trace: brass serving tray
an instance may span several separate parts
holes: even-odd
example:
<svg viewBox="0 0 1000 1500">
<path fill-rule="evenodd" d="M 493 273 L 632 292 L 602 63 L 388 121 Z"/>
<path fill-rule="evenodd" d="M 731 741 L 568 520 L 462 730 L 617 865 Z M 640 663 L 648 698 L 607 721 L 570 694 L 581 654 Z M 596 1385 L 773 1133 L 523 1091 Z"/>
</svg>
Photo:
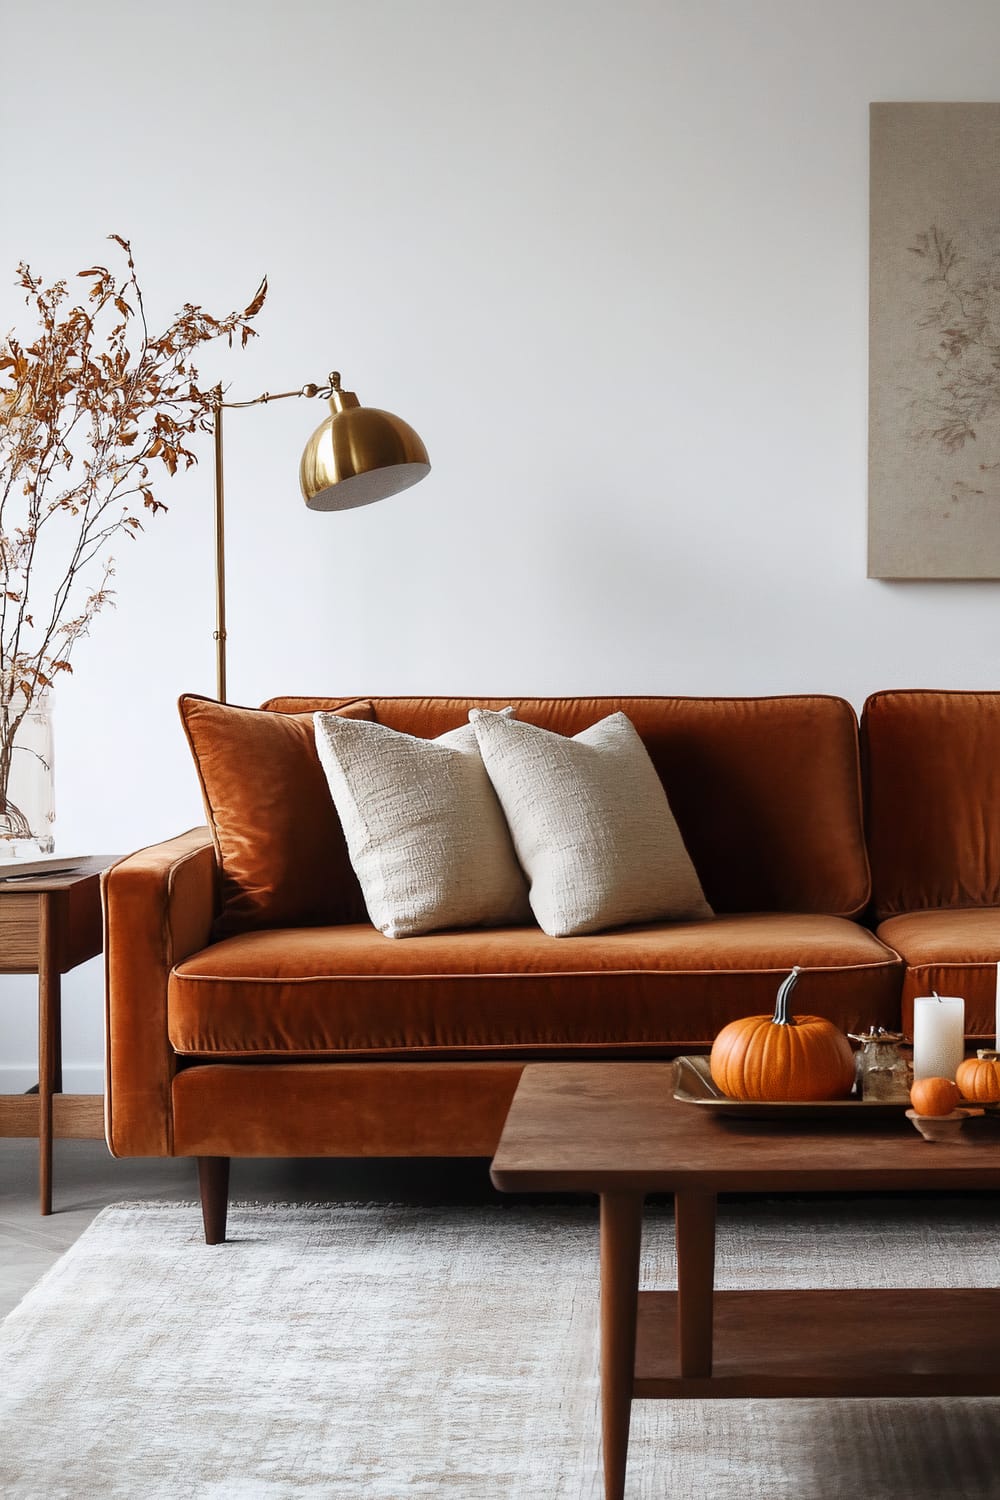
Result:
<svg viewBox="0 0 1000 1500">
<path fill-rule="evenodd" d="M 696 1105 L 720 1115 L 772 1119 L 842 1117 L 855 1118 L 903 1118 L 910 1101 L 905 1100 L 895 1103 L 850 1098 L 822 1101 L 772 1101 L 762 1102 L 735 1100 L 725 1096 L 712 1080 L 708 1056 L 698 1055 L 675 1058 L 678 1068 L 674 1097 L 679 1102 Z"/>
</svg>

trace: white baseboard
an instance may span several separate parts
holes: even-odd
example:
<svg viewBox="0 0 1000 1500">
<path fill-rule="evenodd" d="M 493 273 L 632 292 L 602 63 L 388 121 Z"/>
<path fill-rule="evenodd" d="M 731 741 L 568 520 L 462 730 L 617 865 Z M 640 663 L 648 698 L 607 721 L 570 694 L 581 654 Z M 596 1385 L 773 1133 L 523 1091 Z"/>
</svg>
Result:
<svg viewBox="0 0 1000 1500">
<path fill-rule="evenodd" d="M 104 1070 L 102 1064 L 63 1066 L 63 1088 L 65 1093 L 80 1094 L 101 1094 L 104 1090 Z M 0 1094 L 14 1094 L 25 1093 L 37 1083 L 38 1071 L 36 1062 L 29 1064 L 0 1067 Z"/>
</svg>

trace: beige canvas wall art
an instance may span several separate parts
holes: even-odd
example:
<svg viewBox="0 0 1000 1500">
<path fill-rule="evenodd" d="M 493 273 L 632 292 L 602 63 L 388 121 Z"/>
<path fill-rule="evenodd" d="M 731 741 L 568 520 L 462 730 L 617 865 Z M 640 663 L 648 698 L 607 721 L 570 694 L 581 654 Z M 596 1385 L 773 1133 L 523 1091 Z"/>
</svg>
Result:
<svg viewBox="0 0 1000 1500">
<path fill-rule="evenodd" d="M 966 579 L 1000 577 L 1000 104 L 879 103 L 871 106 L 870 223 L 869 578 Z"/>
</svg>

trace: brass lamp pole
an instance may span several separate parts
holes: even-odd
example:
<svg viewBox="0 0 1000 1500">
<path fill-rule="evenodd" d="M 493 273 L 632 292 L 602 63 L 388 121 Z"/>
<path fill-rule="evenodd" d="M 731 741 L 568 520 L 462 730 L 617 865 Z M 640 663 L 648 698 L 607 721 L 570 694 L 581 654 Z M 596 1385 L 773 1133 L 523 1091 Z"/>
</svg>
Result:
<svg viewBox="0 0 1000 1500">
<path fill-rule="evenodd" d="M 339 373 L 331 373 L 326 387 L 309 383 L 298 389 L 274 394 L 266 392 L 248 401 L 227 402 L 220 384 L 214 392 L 216 630 L 217 694 L 220 702 L 226 702 L 226 640 L 224 513 L 223 410 L 249 407 L 291 397 L 323 397 L 329 400 L 331 412 L 309 438 L 300 463 L 300 486 L 307 508 L 324 511 L 346 510 L 373 503 L 404 490 L 424 478 L 431 468 L 426 449 L 418 434 L 399 417 L 379 409 L 362 407 L 355 393 L 342 390 Z"/>
</svg>

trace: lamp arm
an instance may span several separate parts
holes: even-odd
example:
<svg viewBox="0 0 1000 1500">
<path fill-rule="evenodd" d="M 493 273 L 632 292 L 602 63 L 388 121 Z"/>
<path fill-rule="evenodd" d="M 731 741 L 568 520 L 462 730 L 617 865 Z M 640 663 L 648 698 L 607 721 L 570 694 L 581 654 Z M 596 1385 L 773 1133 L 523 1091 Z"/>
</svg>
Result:
<svg viewBox="0 0 1000 1500">
<path fill-rule="evenodd" d="M 226 645 L 227 639 L 225 581 L 224 492 L 223 410 L 240 409 L 291 397 L 331 397 L 341 389 L 339 372 L 331 372 L 326 387 L 308 383 L 295 390 L 277 393 L 265 392 L 253 399 L 237 402 L 224 402 L 222 384 L 215 387 L 213 409 L 216 607 L 216 627 L 213 635 L 216 645 L 217 696 L 220 702 L 226 702 Z"/>
<path fill-rule="evenodd" d="M 217 386 L 215 393 L 215 409 L 239 409 L 293 397 L 302 397 L 313 398 L 319 396 L 329 399 L 333 394 L 341 389 L 341 377 L 339 372 L 333 372 L 329 375 L 327 385 L 321 386 L 310 382 L 297 389 L 278 393 L 264 392 L 258 396 L 249 400 L 236 402 L 227 402 L 222 400 L 222 386 Z"/>
</svg>

